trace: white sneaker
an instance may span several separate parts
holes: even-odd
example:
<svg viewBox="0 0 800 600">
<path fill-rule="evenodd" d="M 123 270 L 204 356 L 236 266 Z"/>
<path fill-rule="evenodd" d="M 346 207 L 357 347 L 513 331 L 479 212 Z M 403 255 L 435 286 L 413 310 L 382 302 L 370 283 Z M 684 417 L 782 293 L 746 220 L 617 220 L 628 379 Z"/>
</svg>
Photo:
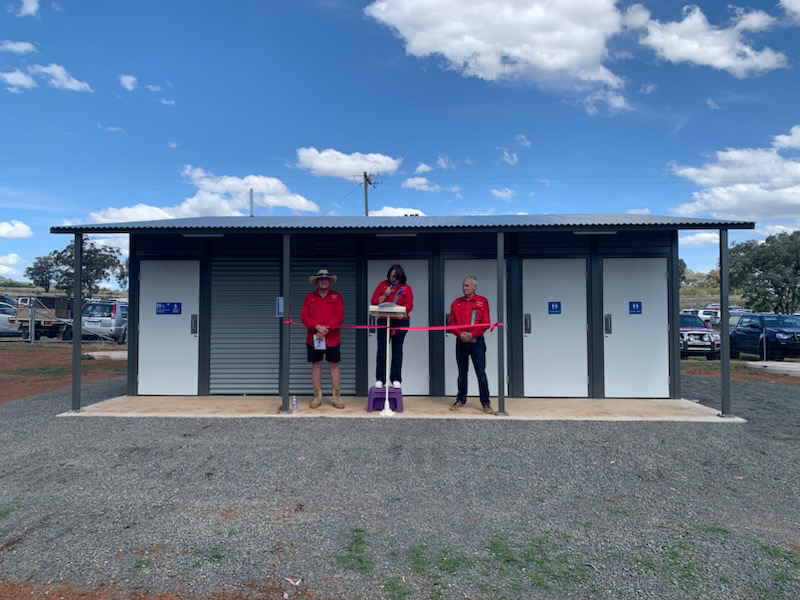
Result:
<svg viewBox="0 0 800 600">
<path fill-rule="evenodd" d="M 399 381 L 393 381 L 392 384 L 393 387 L 396 388 L 401 388 L 401 382 Z"/>
<path fill-rule="evenodd" d="M 374 385 L 375 388 L 382 388 L 383 386 L 383 382 L 379 380 L 377 380 Z"/>
</svg>

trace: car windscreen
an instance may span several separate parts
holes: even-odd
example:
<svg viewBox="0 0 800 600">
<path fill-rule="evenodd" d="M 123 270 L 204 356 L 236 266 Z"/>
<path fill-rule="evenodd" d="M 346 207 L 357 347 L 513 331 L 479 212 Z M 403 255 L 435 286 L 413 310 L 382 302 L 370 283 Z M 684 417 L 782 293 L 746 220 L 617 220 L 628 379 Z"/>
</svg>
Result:
<svg viewBox="0 0 800 600">
<path fill-rule="evenodd" d="M 103 317 L 108 318 L 112 316 L 112 304 L 96 303 L 92 303 L 84 306 L 82 313 L 82 316 L 87 317 Z"/>
<path fill-rule="evenodd" d="M 694 327 L 705 328 L 703 321 L 698 317 L 694 315 L 680 315 L 680 327 Z"/>
<path fill-rule="evenodd" d="M 800 327 L 800 318 L 792 315 L 778 315 L 774 316 L 770 316 L 764 317 L 764 322 L 766 327 L 790 327 L 795 328 Z"/>
</svg>

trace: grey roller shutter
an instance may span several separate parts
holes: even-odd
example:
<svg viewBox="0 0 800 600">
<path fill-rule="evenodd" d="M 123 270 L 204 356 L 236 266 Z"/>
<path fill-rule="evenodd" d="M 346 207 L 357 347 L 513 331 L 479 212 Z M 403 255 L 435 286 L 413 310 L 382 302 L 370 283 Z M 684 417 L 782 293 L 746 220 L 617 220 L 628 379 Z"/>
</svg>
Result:
<svg viewBox="0 0 800 600">
<path fill-rule="evenodd" d="M 341 294 L 344 304 L 344 324 L 356 324 L 356 270 L 355 261 L 351 259 L 293 259 L 291 265 L 291 318 L 299 324 L 291 326 L 290 385 L 290 394 L 308 395 L 313 393 L 311 381 L 311 363 L 307 363 L 306 338 L 307 329 L 300 323 L 302 305 L 306 295 L 315 289 L 309 284 L 308 278 L 322 268 L 338 276 L 337 282 L 332 288 Z M 341 337 L 341 391 L 343 395 L 354 395 L 356 387 L 356 341 L 355 330 L 343 329 Z M 329 398 L 331 390 L 328 368 L 323 363 L 322 374 L 322 386 L 324 395 Z"/>
<path fill-rule="evenodd" d="M 277 394 L 279 390 L 279 321 L 275 316 L 275 297 L 279 295 L 279 259 L 235 259 L 218 258 L 212 260 L 211 271 L 210 362 L 210 394 Z"/>
</svg>

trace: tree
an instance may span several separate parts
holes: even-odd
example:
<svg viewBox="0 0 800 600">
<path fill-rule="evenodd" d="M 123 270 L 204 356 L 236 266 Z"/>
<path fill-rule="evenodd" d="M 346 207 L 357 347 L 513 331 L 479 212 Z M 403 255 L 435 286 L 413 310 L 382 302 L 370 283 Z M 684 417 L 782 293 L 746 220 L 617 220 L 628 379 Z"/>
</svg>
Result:
<svg viewBox="0 0 800 600">
<path fill-rule="evenodd" d="M 128 286 L 129 272 L 129 258 L 126 258 L 125 261 L 120 262 L 119 266 L 115 273 L 115 277 L 120 285 L 120 289 L 127 290 Z"/>
<path fill-rule="evenodd" d="M 781 233 L 767 237 L 763 244 L 752 240 L 730 246 L 731 284 L 742 289 L 744 298 L 748 306 L 758 311 L 770 311 L 778 313 L 790 313 L 800 310 L 800 230 L 792 233 Z"/>
<path fill-rule="evenodd" d="M 49 292 L 52 284 L 55 280 L 58 273 L 58 269 L 53 259 L 53 252 L 49 255 L 41 257 L 37 257 L 31 267 L 26 268 L 24 274 L 31 280 L 34 285 L 44 288 L 44 292 Z"/>
<path fill-rule="evenodd" d="M 82 266 L 82 287 L 90 297 L 99 289 L 99 284 L 116 273 L 120 266 L 120 251 L 114 247 L 99 246 L 92 240 L 84 238 L 84 244 Z M 73 289 L 74 279 L 74 241 L 70 243 L 64 250 L 51 253 L 58 272 L 55 279 L 56 287 L 68 293 Z"/>
<path fill-rule="evenodd" d="M 679 282 L 681 285 L 686 283 L 687 266 L 684 260 L 679 258 Z"/>
</svg>

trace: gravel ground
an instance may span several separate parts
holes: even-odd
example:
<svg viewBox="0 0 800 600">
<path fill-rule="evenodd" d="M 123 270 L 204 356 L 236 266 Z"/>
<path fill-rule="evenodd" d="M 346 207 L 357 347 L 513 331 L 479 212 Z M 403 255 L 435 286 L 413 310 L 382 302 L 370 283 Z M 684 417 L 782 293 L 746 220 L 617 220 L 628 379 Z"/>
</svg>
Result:
<svg viewBox="0 0 800 600">
<path fill-rule="evenodd" d="M 260 598 L 732 598 L 800 598 L 800 395 L 796 387 L 733 381 L 733 412 L 750 420 L 748 424 L 475 421 L 443 420 L 56 418 L 69 404 L 69 389 L 0 405 L 0 580 L 48 584 L 64 582 L 90 590 L 112 586 L 149 593 L 175 592 L 185 598 L 237 592 Z M 718 407 L 719 382 L 701 377 L 684 377 L 684 395 Z M 123 378 L 84 385 L 86 404 L 124 393 Z"/>
</svg>

